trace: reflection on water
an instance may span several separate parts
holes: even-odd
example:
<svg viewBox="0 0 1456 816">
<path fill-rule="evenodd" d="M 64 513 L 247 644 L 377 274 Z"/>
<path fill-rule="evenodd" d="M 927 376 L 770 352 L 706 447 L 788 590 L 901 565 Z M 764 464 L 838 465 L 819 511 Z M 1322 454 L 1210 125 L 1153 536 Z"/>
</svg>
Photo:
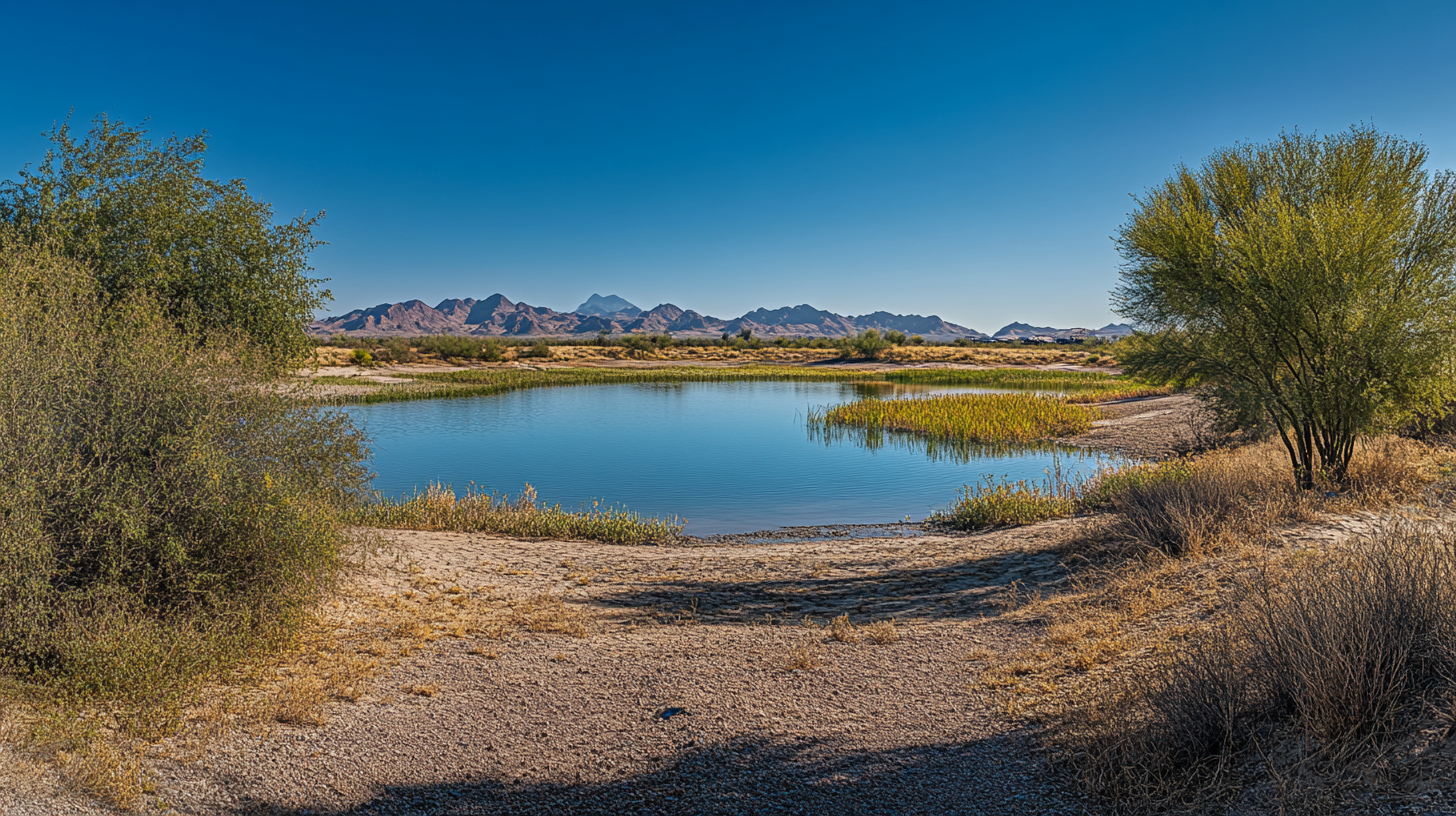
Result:
<svg viewBox="0 0 1456 816">
<path fill-rule="evenodd" d="M 888 399 L 922 397 L 943 394 L 990 394 L 1025 393 L 1055 397 L 1066 396 L 1068 392 L 1002 388 L 994 388 L 948 385 L 887 382 L 857 382 L 844 384 L 845 390 L 855 398 L 871 398 Z"/>
<path fill-rule="evenodd" d="M 981 460 L 1045 453 L 1054 456 L 1064 456 L 1077 461 L 1090 458 L 1100 462 L 1107 458 L 1103 455 L 1072 446 L 1049 443 L 1015 444 L 977 442 L 930 437 L 920 434 L 876 428 L 862 428 L 850 426 L 829 426 L 817 423 L 805 423 L 809 441 L 827 445 L 853 444 L 874 452 L 888 447 L 914 452 L 932 461 L 945 461 L 960 465 L 968 465 Z"/>
<path fill-rule="evenodd" d="M 950 444 L 894 435 L 876 439 L 806 434 L 808 408 L 856 399 L 867 394 L 865 383 L 760 382 L 647 384 L 546 388 L 485 397 L 358 406 L 345 408 L 374 439 L 375 488 L 389 495 L 406 495 L 436 482 L 516 495 L 529 482 L 544 500 L 571 509 L 599 500 L 648 515 L 685 517 L 690 534 L 738 533 L 788 526 L 889 523 L 920 519 L 952 503 L 963 484 L 979 484 L 984 476 L 1037 479 L 1059 463 L 1076 471 L 1095 472 L 1097 461 L 1048 446 L 1014 449 Z M 884 383 L 871 386 L 878 397 L 897 397 L 973 389 Z"/>
</svg>

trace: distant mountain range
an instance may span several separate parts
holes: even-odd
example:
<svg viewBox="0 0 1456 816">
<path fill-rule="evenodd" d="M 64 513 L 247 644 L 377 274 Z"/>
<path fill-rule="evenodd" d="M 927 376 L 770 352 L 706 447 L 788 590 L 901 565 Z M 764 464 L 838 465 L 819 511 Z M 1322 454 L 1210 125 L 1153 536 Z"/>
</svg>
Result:
<svg viewBox="0 0 1456 816">
<path fill-rule="evenodd" d="M 1118 337 L 1130 335 L 1134 332 L 1131 325 L 1111 323 L 1099 329 L 1093 330 L 1080 328 L 1060 329 L 1049 327 L 1038 327 L 1023 323 L 1013 322 L 992 335 L 995 340 L 1016 340 L 1041 338 L 1060 339 L 1069 339 L 1079 337 Z"/>
<path fill-rule="evenodd" d="M 880 311 L 858 316 L 844 316 L 805 305 L 770 310 L 761 308 L 727 321 L 666 303 L 645 311 L 619 296 L 594 294 L 571 313 L 513 302 L 499 293 L 484 299 L 448 299 L 433 307 L 419 300 L 384 304 L 313 322 L 307 329 L 315 336 L 346 334 L 361 336 L 417 336 L 445 334 L 516 337 L 568 337 L 599 334 L 666 333 L 682 337 L 711 337 L 749 329 L 758 337 L 843 337 L 873 329 L 883 332 L 898 331 L 936 341 L 961 339 L 986 340 L 992 338 L 975 330 L 945 321 L 937 316 L 901 315 Z M 1068 332 L 1109 336 L 1132 333 L 1126 325 L 1112 324 L 1099 330 L 1063 330 L 1012 323 L 993 336 L 998 339 L 1070 336 Z"/>
<path fill-rule="evenodd" d="M 643 310 L 617 295 L 602 296 L 594 292 L 586 301 L 575 309 L 575 313 L 583 315 L 607 316 L 621 313 L 633 317 L 640 315 Z"/>
</svg>

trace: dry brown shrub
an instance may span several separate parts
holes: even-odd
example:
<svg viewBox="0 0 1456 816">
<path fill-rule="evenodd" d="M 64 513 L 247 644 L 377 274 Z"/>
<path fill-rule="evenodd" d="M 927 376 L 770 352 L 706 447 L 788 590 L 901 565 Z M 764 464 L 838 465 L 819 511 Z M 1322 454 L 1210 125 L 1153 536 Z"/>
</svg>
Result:
<svg viewBox="0 0 1456 816">
<path fill-rule="evenodd" d="M 1298 490 L 1281 448 L 1271 442 L 1231 450 L 1219 451 L 1189 462 L 1166 466 L 1161 476 L 1120 488 L 1110 499 L 1116 515 L 1107 529 L 1110 537 L 1173 556 L 1205 554 L 1239 540 L 1257 539 L 1277 524 L 1311 517 L 1311 499 Z"/>
<path fill-rule="evenodd" d="M 829 637 L 838 642 L 853 644 L 859 642 L 860 636 L 853 624 L 849 622 L 848 614 L 843 614 L 830 621 L 829 630 Z"/>
<path fill-rule="evenodd" d="M 1345 487 L 1356 494 L 1363 504 L 1390 504 L 1409 496 L 1435 481 L 1437 474 L 1429 447 L 1417 441 L 1392 437 L 1362 440 L 1351 460 L 1347 475 L 1348 481 Z"/>
<path fill-rule="evenodd" d="M 273 702 L 271 717 L 274 721 L 285 724 L 301 726 L 321 726 L 325 721 L 323 706 L 329 697 L 324 682 L 318 677 L 308 676 L 296 680 L 285 685 Z"/>
<path fill-rule="evenodd" d="M 1351 767 L 1367 768 L 1378 755 L 1387 778 L 1398 778 L 1401 758 L 1383 748 L 1408 736 L 1430 699 L 1447 699 L 1456 687 L 1456 531 L 1402 521 L 1353 546 L 1268 567 L 1243 585 L 1226 616 L 1161 658 L 1133 666 L 1088 705 L 1070 713 L 1058 728 L 1059 752 L 1089 789 L 1131 810 L 1154 811 L 1199 806 L 1286 776 L 1294 766 L 1321 785 L 1347 775 Z"/>
<path fill-rule="evenodd" d="M 71 783 L 103 801 L 125 810 L 132 810 L 142 803 L 143 797 L 154 789 L 147 777 L 142 758 L 134 751 L 99 740 L 93 740 L 75 752 L 59 752 L 56 756 L 57 765 Z"/>
<path fill-rule="evenodd" d="M 810 644 L 803 644 L 790 648 L 784 660 L 784 670 L 789 671 L 807 671 L 819 668 L 823 665 L 822 656 L 819 648 Z"/>
<path fill-rule="evenodd" d="M 865 640 L 875 645 L 885 645 L 898 642 L 899 636 L 892 620 L 882 620 L 860 628 Z"/>
</svg>

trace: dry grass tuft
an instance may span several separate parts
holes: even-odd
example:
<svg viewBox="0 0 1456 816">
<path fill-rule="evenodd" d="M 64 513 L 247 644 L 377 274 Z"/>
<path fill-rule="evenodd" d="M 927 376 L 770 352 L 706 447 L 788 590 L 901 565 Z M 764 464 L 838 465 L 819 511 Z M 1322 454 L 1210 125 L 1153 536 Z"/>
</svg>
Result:
<svg viewBox="0 0 1456 816">
<path fill-rule="evenodd" d="M 511 622 L 518 627 L 537 633 L 561 634 L 579 638 L 587 637 L 590 619 L 587 613 L 579 607 L 567 606 L 559 596 L 539 595 L 511 607 Z"/>
<path fill-rule="evenodd" d="M 808 671 L 820 668 L 823 664 L 821 650 L 814 644 L 802 644 L 789 649 L 785 658 L 783 666 L 786 671 Z"/>
<path fill-rule="evenodd" d="M 141 756 L 123 747 L 114 746 L 102 740 L 94 740 L 74 752 L 60 751 L 55 756 L 56 763 L 68 780 L 81 789 L 103 801 L 125 810 L 132 810 L 141 805 L 146 794 L 152 792 L 153 787 L 147 776 Z"/>
<path fill-rule="evenodd" d="M 829 637 L 834 641 L 853 644 L 859 642 L 860 636 L 855 626 L 849 622 L 848 614 L 843 614 L 829 621 Z"/>
<path fill-rule="evenodd" d="M 1106 533 L 1136 546 L 1174 556 L 1207 554 L 1234 542 L 1259 538 L 1277 524 L 1313 518 L 1312 498 L 1299 492 L 1281 448 L 1272 442 L 1217 452 L 1189 461 L 1168 463 L 1151 470 L 1134 473 L 1111 488 L 1109 501 L 1117 515 Z"/>
<path fill-rule="evenodd" d="M 274 701 L 272 719 L 279 723 L 302 726 L 321 726 L 325 720 L 322 708 L 327 699 L 323 682 L 316 677 L 305 677 L 286 685 Z"/>
<path fill-rule="evenodd" d="M 1346 488 L 1352 492 L 1360 503 L 1365 506 L 1392 504 L 1403 500 L 1439 479 L 1439 465 L 1428 446 L 1414 440 L 1391 437 L 1383 438 L 1362 441 L 1351 460 Z"/>
<path fill-rule="evenodd" d="M 898 642 L 899 636 L 892 620 L 884 620 L 867 625 L 861 628 L 864 639 L 870 643 L 877 645 L 885 645 Z"/>
</svg>

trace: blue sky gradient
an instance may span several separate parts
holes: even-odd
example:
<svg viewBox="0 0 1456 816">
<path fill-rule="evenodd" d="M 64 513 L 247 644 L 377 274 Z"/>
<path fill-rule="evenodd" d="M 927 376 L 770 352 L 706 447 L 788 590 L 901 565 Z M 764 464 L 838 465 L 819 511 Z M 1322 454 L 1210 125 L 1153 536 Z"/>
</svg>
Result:
<svg viewBox="0 0 1456 816">
<path fill-rule="evenodd" d="M 7 48 L 0 50 L 0 176 L 41 158 L 49 124 L 73 109 L 83 124 L 99 111 L 167 133 L 211 132 L 210 173 L 243 178 L 284 216 L 326 208 L 315 265 L 336 296 L 328 314 L 388 301 L 502 294 L 534 304 L 569 310 L 593 292 L 617 293 L 645 308 L 666 301 L 720 317 L 805 302 L 847 315 L 876 310 L 929 313 L 988 332 L 1012 320 L 1059 326 L 1099 326 L 1113 319 L 1107 298 L 1119 263 L 1110 238 L 1131 208 L 1129 196 L 1236 140 L 1267 140 L 1285 127 L 1327 133 L 1360 121 L 1428 144 L 1436 168 L 1456 165 L 1456 2 L 839 3 L 118 4 L 3 4 Z"/>
</svg>

